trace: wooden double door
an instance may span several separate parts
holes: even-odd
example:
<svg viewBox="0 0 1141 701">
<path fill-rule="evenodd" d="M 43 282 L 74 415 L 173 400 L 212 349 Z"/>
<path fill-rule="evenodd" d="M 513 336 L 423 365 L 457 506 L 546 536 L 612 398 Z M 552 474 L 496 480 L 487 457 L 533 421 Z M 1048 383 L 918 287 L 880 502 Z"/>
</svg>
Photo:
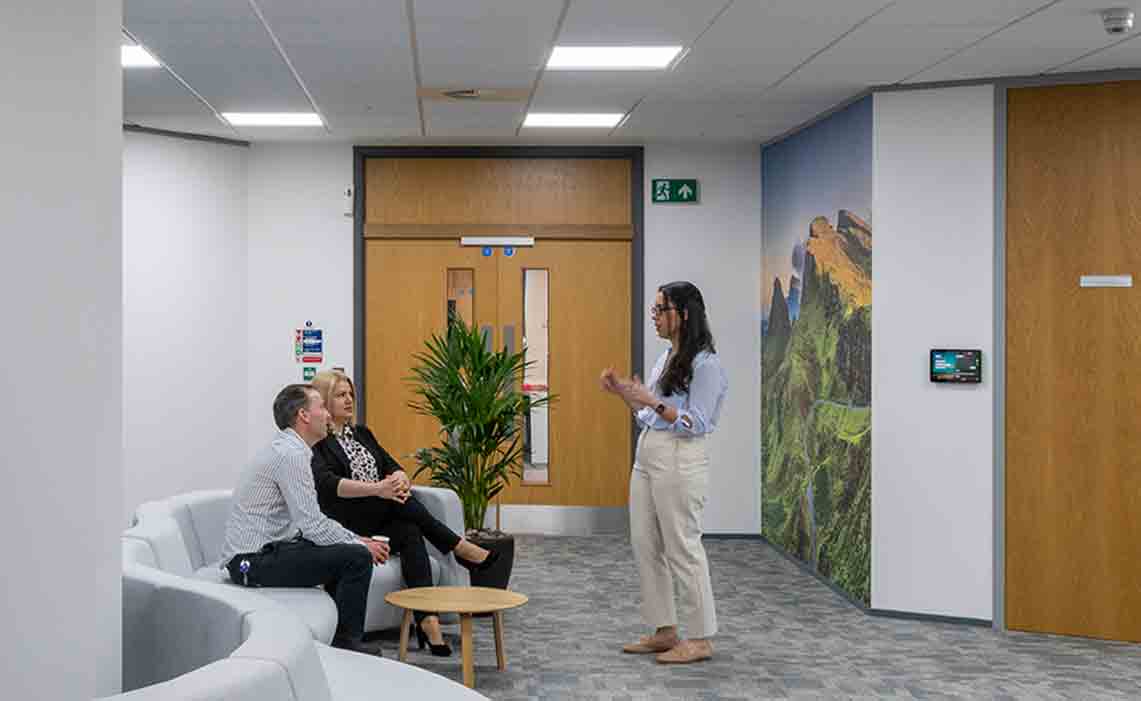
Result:
<svg viewBox="0 0 1141 701">
<path fill-rule="evenodd" d="M 601 368 L 612 365 L 625 374 L 631 370 L 631 241 L 536 239 L 534 246 L 517 248 L 462 246 L 457 238 L 425 239 L 366 239 L 365 399 L 366 419 L 385 448 L 413 473 L 412 451 L 438 442 L 439 425 L 407 408 L 414 395 L 409 381 L 414 355 L 422 350 L 427 338 L 444 330 L 450 312 L 481 328 L 496 348 L 528 349 L 528 360 L 536 361 L 536 377 L 520 378 L 528 390 L 553 393 L 558 398 L 529 428 L 532 455 L 543 469 L 528 469 L 528 481 L 516 482 L 500 496 L 503 504 L 578 506 L 621 506 L 627 503 L 631 448 L 630 416 L 621 403 L 600 391 L 596 380 Z"/>
</svg>

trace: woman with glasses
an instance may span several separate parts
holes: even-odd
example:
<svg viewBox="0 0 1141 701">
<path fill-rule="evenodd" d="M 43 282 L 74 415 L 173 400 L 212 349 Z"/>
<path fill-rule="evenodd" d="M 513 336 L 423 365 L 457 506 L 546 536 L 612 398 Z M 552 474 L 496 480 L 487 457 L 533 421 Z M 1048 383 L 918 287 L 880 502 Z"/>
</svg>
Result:
<svg viewBox="0 0 1141 701">
<path fill-rule="evenodd" d="M 643 619 L 655 632 L 623 647 L 625 653 L 656 653 L 659 663 L 691 663 L 712 657 L 711 639 L 717 627 L 707 559 L 702 543 L 701 518 L 707 496 L 709 464 L 705 439 L 717 426 L 728 383 L 716 353 L 702 294 L 690 282 L 673 282 L 660 287 L 650 311 L 658 335 L 671 345 L 658 359 L 646 385 L 637 378 L 620 378 L 611 367 L 601 372 L 601 388 L 620 397 L 629 406 L 642 429 L 638 440 L 630 487 L 630 516 L 631 540 L 640 577 Z M 678 615 L 673 596 L 675 578 L 680 595 L 687 638 L 678 638 Z"/>
</svg>

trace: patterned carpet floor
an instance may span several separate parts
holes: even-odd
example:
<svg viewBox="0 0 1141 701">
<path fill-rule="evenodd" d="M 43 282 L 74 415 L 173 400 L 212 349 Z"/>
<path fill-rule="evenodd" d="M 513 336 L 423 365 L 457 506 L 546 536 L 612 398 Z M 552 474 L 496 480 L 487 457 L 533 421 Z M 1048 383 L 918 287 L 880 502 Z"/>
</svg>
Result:
<svg viewBox="0 0 1141 701">
<path fill-rule="evenodd" d="M 493 699 L 600 699 L 610 701 L 642 699 L 1127 699 L 1141 698 L 1141 645 L 1015 633 L 1001 634 L 987 627 L 890 619 L 866 615 L 759 539 L 706 539 L 720 627 L 713 660 L 691 665 L 662 666 L 650 656 L 621 654 L 620 647 L 644 633 L 638 612 L 638 582 L 627 537 L 608 535 L 595 537 L 518 536 L 511 588 L 530 596 L 528 605 L 505 613 L 507 671 L 497 671 L 491 619 L 474 621 L 476 690 Z M 460 682 L 458 626 L 445 626 L 457 654 L 448 659 L 412 649 L 409 662 Z M 384 655 L 396 658 L 395 643 L 385 641 Z"/>
</svg>

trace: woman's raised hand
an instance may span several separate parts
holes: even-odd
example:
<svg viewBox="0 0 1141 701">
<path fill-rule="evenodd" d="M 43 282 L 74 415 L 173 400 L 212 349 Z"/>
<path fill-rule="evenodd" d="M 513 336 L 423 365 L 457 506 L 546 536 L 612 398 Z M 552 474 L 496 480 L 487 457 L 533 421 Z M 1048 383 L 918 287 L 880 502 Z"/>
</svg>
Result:
<svg viewBox="0 0 1141 701">
<path fill-rule="evenodd" d="M 618 378 L 615 371 L 612 367 L 607 367 L 602 372 L 599 379 L 601 389 L 608 392 L 616 394 L 620 392 L 620 386 Z"/>
</svg>

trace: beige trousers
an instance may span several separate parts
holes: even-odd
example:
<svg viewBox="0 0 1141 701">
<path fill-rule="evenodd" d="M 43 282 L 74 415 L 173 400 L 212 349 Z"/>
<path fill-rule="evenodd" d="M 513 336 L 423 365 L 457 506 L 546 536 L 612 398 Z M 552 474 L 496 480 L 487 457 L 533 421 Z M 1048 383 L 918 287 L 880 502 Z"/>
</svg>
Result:
<svg viewBox="0 0 1141 701">
<path fill-rule="evenodd" d="M 673 595 L 676 578 L 685 620 L 685 634 L 691 638 L 706 638 L 715 635 L 717 626 L 707 558 L 701 540 L 701 517 L 707 499 L 709 462 L 704 438 L 681 438 L 666 431 L 644 430 L 639 438 L 630 485 L 630 516 L 631 540 L 640 576 L 642 597 L 641 610 L 645 622 L 653 628 L 678 625 L 678 617 Z"/>
</svg>

